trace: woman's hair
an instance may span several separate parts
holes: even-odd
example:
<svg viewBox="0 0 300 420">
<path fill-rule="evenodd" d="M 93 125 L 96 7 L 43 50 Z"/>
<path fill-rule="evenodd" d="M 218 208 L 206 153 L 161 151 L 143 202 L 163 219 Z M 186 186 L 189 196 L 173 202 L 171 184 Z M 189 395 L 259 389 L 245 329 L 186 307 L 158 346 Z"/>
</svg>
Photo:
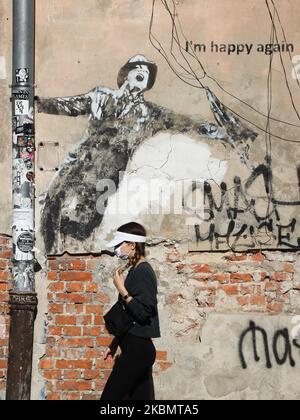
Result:
<svg viewBox="0 0 300 420">
<path fill-rule="evenodd" d="M 141 236 L 147 236 L 147 233 L 145 228 L 141 225 L 137 223 L 133 222 L 131 222 L 120 227 L 118 230 L 120 232 L 136 235 Z M 141 257 L 145 257 L 145 243 L 136 243 L 135 255 L 132 259 L 132 263 L 134 267 L 135 266 Z"/>
</svg>

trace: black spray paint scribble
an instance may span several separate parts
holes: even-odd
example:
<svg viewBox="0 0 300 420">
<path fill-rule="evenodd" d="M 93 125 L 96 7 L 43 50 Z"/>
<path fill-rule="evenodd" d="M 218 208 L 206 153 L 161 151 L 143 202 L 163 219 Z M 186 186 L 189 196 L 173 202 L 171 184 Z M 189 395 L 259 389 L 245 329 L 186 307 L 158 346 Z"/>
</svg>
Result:
<svg viewBox="0 0 300 420">
<path fill-rule="evenodd" d="M 279 200 L 273 187 L 273 173 L 271 160 L 266 157 L 265 162 L 254 168 L 248 179 L 243 183 L 239 176 L 234 177 L 233 188 L 225 183 L 221 184 L 217 194 L 213 194 L 213 187 L 209 182 L 205 182 L 203 190 L 204 198 L 204 215 L 198 217 L 203 223 L 195 226 L 195 236 L 198 243 L 210 241 L 211 248 L 217 250 L 229 247 L 234 250 L 244 248 L 262 248 L 268 246 L 268 242 L 276 242 L 277 246 L 295 250 L 300 248 L 300 238 L 296 235 L 298 230 L 299 222 L 296 218 L 291 218 L 287 224 L 282 222 L 289 208 L 300 206 L 300 201 Z M 258 200 L 252 197 L 248 190 L 261 178 L 264 186 L 265 201 L 270 201 L 267 211 L 263 214 L 259 209 Z M 295 169 L 299 182 L 300 191 L 300 166 Z"/>
<path fill-rule="evenodd" d="M 143 56 L 139 55 L 132 58 L 120 71 L 118 77 L 119 90 L 97 87 L 86 94 L 72 97 L 45 99 L 38 99 L 38 111 L 49 114 L 70 116 L 89 115 L 89 124 L 86 137 L 75 152 L 70 155 L 63 165 L 47 194 L 42 215 L 41 228 L 47 253 L 53 253 L 57 248 L 58 238 L 69 236 L 79 241 L 87 240 L 94 230 L 102 223 L 103 215 L 96 212 L 96 204 L 101 193 L 96 190 L 97 183 L 103 179 L 110 179 L 119 187 L 119 172 L 125 172 L 129 160 L 142 142 L 160 132 L 183 133 L 195 138 L 207 138 L 228 144 L 236 150 L 242 161 L 247 164 L 250 145 L 258 136 L 246 127 L 224 107 L 212 92 L 207 88 L 206 93 L 214 116 L 218 124 L 196 121 L 187 116 L 177 114 L 167 109 L 144 100 L 144 92 L 152 88 L 155 82 L 158 67 Z M 69 203 L 73 203 L 72 209 Z"/>
<path fill-rule="evenodd" d="M 271 357 L 271 351 L 272 351 L 277 365 L 282 366 L 288 363 L 293 369 L 296 365 L 296 363 L 293 352 L 293 348 L 300 349 L 300 344 L 297 340 L 293 340 L 290 335 L 289 330 L 286 328 L 279 330 L 274 333 L 271 346 L 269 343 L 269 337 L 267 332 L 264 328 L 258 327 L 254 321 L 250 321 L 249 326 L 241 335 L 239 343 L 239 353 L 241 364 L 243 369 L 247 369 L 248 365 L 245 356 L 245 349 L 248 345 L 251 339 L 252 348 L 254 353 L 254 358 L 255 362 L 260 362 L 263 356 L 266 364 L 266 368 L 271 369 L 273 365 Z M 260 356 L 258 349 L 258 343 L 263 344 L 264 353 Z"/>
</svg>

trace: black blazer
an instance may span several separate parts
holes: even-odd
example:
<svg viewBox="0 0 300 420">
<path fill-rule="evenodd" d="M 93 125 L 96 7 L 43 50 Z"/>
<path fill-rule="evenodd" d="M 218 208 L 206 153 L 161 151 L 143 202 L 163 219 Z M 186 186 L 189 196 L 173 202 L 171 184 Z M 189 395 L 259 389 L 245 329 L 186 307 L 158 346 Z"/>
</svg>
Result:
<svg viewBox="0 0 300 420">
<path fill-rule="evenodd" d="M 133 298 L 129 303 L 125 305 L 128 312 L 133 318 L 136 323 L 130 330 L 130 334 L 137 336 L 149 338 L 156 338 L 160 337 L 160 331 L 159 318 L 157 304 L 157 280 L 156 275 L 151 265 L 146 261 L 133 268 L 131 268 L 125 281 L 125 287 L 129 293 Z M 119 299 L 121 299 L 121 295 L 119 295 Z"/>
</svg>

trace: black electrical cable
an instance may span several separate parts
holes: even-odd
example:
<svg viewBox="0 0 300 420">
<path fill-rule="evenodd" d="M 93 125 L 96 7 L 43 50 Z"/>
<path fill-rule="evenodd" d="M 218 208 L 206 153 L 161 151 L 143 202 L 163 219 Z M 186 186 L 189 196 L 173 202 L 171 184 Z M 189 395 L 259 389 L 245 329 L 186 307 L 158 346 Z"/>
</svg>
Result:
<svg viewBox="0 0 300 420">
<path fill-rule="evenodd" d="M 276 15 L 282 30 L 283 35 L 285 43 L 288 44 L 288 43 L 284 27 L 282 23 L 280 15 L 275 3 L 274 0 L 271 0 L 272 3 L 275 9 Z M 291 62 L 294 68 L 293 58 L 291 54 L 290 50 L 288 51 Z M 300 83 L 299 78 L 296 78 L 296 82 L 300 89 Z"/>
<path fill-rule="evenodd" d="M 163 46 L 153 34 L 153 29 L 154 15 L 156 0 L 153 0 L 152 6 L 152 10 L 149 33 L 149 38 L 152 45 L 164 58 L 167 62 L 169 66 L 179 79 L 190 86 L 198 88 L 203 86 L 198 77 L 196 79 L 201 86 L 197 86 L 184 80 L 189 76 L 191 79 L 195 79 L 194 75 L 181 65 L 181 68 L 188 73 L 188 76 L 181 75 L 174 67 L 171 63 Z M 255 111 L 266 118 L 269 117 L 257 110 L 249 104 L 228 92 L 223 88 L 217 80 L 207 74 L 202 64 L 195 53 L 195 51 L 193 56 L 189 51 L 185 50 L 180 43 L 177 27 L 176 30 L 172 28 L 172 38 L 174 41 L 174 33 L 176 32 L 175 42 L 177 43 L 180 52 L 184 59 L 188 62 L 182 53 L 184 51 L 197 60 L 204 73 L 203 77 L 207 77 L 213 81 L 226 93 Z M 228 110 L 259 130 L 280 140 L 291 143 L 300 144 L 300 141 L 289 139 L 279 136 L 267 131 L 253 122 L 237 113 L 237 112 L 226 106 Z M 174 0 L 172 0 L 174 9 L 174 16 L 165 0 L 160 0 L 171 16 L 172 24 L 176 27 L 175 17 L 180 22 Z M 270 120 L 273 120 L 277 122 L 299 128 L 300 126 L 284 121 L 270 117 Z M 155 40 L 159 47 L 159 48 L 154 44 L 153 39 Z M 181 24 L 180 23 L 182 35 L 184 36 Z"/>
<path fill-rule="evenodd" d="M 267 114 L 268 116 L 266 126 L 266 131 L 270 133 L 271 127 L 271 122 L 270 118 L 272 110 L 273 94 L 272 96 L 273 77 L 272 79 L 273 71 L 273 63 L 274 53 L 272 52 L 270 56 L 269 65 L 268 75 L 267 80 Z M 267 190 L 268 202 L 266 212 L 265 220 L 269 221 L 270 217 L 270 211 L 272 203 L 273 193 L 273 181 L 271 176 L 269 172 L 267 179 Z M 272 163 L 272 136 L 267 134 L 265 138 L 266 144 L 266 155 L 267 163 L 269 170 Z M 273 46 L 275 38 L 275 31 L 274 26 L 275 25 L 271 24 L 270 44 Z M 265 232 L 269 239 L 268 242 L 272 241 L 272 237 L 268 231 L 267 225 L 265 225 Z M 274 12 L 275 15 L 275 9 Z"/>
<path fill-rule="evenodd" d="M 281 63 L 284 73 L 286 85 L 290 96 L 293 108 L 299 120 L 300 120 L 300 115 L 295 103 L 292 91 L 291 90 L 289 82 L 287 77 L 287 73 L 282 55 L 281 50 L 280 51 L 280 59 Z M 274 26 L 275 37 L 278 44 L 279 44 L 279 40 L 277 32 L 277 30 L 274 19 L 271 12 L 268 0 L 265 0 L 269 13 L 272 22 L 273 28 Z"/>
<path fill-rule="evenodd" d="M 217 79 L 211 76 L 204 70 L 203 66 L 195 52 L 193 50 L 193 54 L 192 54 L 188 51 L 187 53 L 197 60 L 203 70 L 206 77 L 216 83 L 219 88 L 225 93 L 237 100 L 265 118 L 269 118 L 265 114 L 258 110 L 248 103 L 240 98 L 227 91 L 217 80 Z M 285 124 L 293 127 L 300 128 L 300 126 L 292 123 L 275 118 L 270 116 L 270 119 L 279 123 Z M 181 23 L 179 17 L 178 20 L 181 30 L 182 35 L 187 42 L 189 42 L 188 41 L 184 34 Z M 172 0 L 173 2 L 174 4 L 174 0 Z"/>
</svg>

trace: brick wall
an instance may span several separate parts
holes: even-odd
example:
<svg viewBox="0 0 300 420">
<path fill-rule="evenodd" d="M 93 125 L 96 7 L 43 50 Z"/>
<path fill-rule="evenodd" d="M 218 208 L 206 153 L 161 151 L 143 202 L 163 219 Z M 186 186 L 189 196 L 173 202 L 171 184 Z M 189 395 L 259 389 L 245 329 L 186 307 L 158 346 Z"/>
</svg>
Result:
<svg viewBox="0 0 300 420">
<path fill-rule="evenodd" d="M 149 258 L 159 277 L 159 298 L 162 317 L 166 307 L 169 311 L 168 332 L 174 341 L 167 346 L 158 348 L 157 360 L 154 371 L 156 376 L 173 365 L 172 348 L 176 343 L 176 338 L 200 328 L 206 321 L 207 316 L 210 312 L 233 313 L 256 313 L 267 314 L 293 313 L 293 307 L 298 305 L 300 289 L 298 254 L 278 252 L 231 254 L 213 254 L 187 253 L 181 248 L 175 245 L 164 246 Z M 63 257 L 50 258 L 48 262 L 48 283 L 45 287 L 48 301 L 45 355 L 38 361 L 34 357 L 34 363 L 38 363 L 39 373 L 45 384 L 44 396 L 48 400 L 71 399 L 99 399 L 104 385 L 112 368 L 111 363 L 103 361 L 101 354 L 111 340 L 104 326 L 103 315 L 113 302 L 106 291 L 95 267 L 107 263 L 101 259 L 87 256 L 74 258 L 67 255 Z M 11 256 L 10 241 L 6 238 L 0 238 L 0 326 L 2 333 L 0 340 L 0 396 L 4 396 L 7 360 L 8 330 L 8 292 L 11 286 L 10 260 Z M 188 325 L 183 325 L 186 319 L 190 321 Z M 177 331 L 182 321 L 182 331 Z"/>
<path fill-rule="evenodd" d="M 0 399 L 4 399 L 5 395 L 7 368 L 8 343 L 9 323 L 9 309 L 8 305 L 9 297 L 9 291 L 12 287 L 11 260 L 12 255 L 11 246 L 11 242 L 9 238 L 0 235 Z"/>
<path fill-rule="evenodd" d="M 221 254 L 209 264 L 209 254 L 204 255 L 191 253 L 186 256 L 177 251 L 169 253 L 167 259 L 171 264 L 175 264 L 178 274 L 189 280 L 193 288 L 197 304 L 206 311 L 237 312 L 250 312 L 272 314 L 278 314 L 284 312 L 292 312 L 295 294 L 299 297 L 300 291 L 300 280 L 297 274 L 299 261 L 296 253 L 269 252 L 261 253 L 246 253 L 237 255 L 229 254 Z M 169 302 L 181 298 L 176 293 L 169 296 Z"/>
<path fill-rule="evenodd" d="M 45 395 L 47 400 L 60 400 L 99 399 L 104 386 L 111 371 L 112 366 L 111 362 L 103 360 L 102 353 L 112 340 L 105 328 L 103 315 L 111 306 L 110 298 L 102 291 L 102 286 L 94 279 L 94 265 L 97 260 L 89 257 L 79 258 L 67 258 L 50 258 L 48 277 L 49 282 L 48 291 L 48 324 L 45 357 L 40 360 L 39 366 L 46 381 Z M 168 369 L 167 352 L 158 350 L 155 374 L 162 370 Z"/>
</svg>

